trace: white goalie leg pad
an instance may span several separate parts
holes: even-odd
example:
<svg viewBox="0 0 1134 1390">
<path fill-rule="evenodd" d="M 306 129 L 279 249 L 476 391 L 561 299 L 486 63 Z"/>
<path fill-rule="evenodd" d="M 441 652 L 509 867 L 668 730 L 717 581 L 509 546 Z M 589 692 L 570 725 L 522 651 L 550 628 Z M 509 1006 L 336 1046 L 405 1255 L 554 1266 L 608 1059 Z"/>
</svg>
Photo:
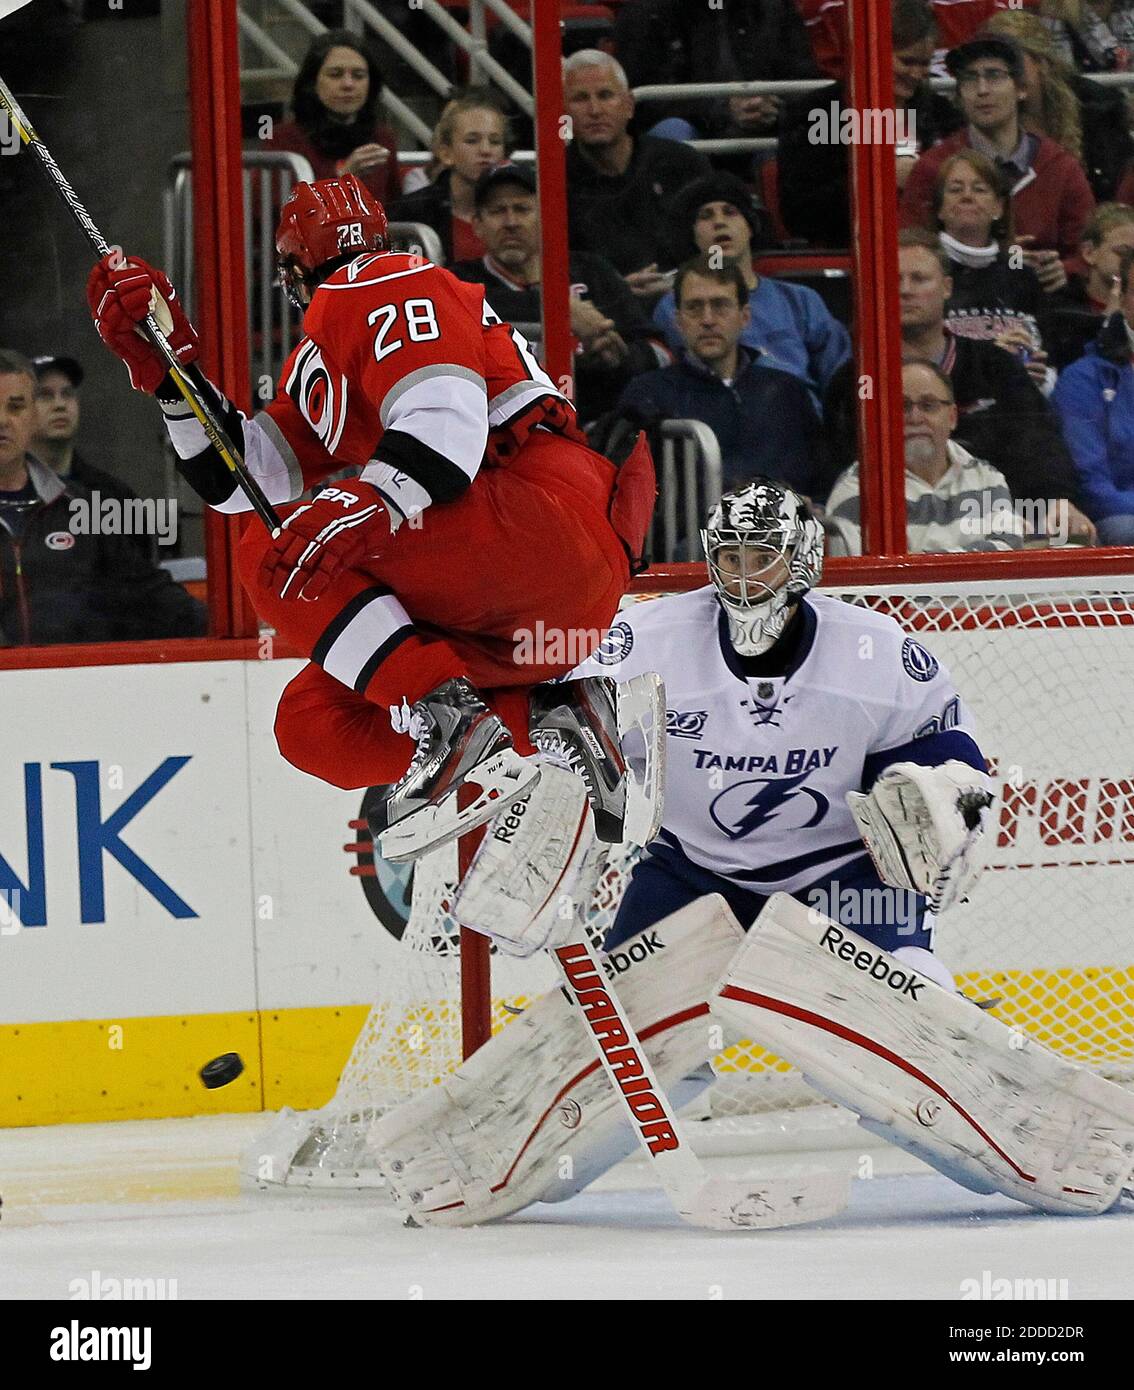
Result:
<svg viewBox="0 0 1134 1390">
<path fill-rule="evenodd" d="M 400 1207 L 421 1224 L 465 1226 L 501 1218 L 547 1196 L 559 1181 L 573 1185 L 577 1170 L 593 1171 L 592 1153 L 612 1162 L 625 1150 L 611 1151 L 611 1136 L 621 1129 L 634 1141 L 619 1098 L 598 1061 L 585 1022 L 561 989 L 554 989 L 498 1033 L 440 1085 L 396 1108 L 377 1123 L 370 1138 L 378 1163 Z M 723 899 L 710 894 L 622 944 L 604 964 L 663 1088 L 668 1089 L 707 1060 L 715 1049 L 707 1000 L 743 935 Z M 631 1049 L 627 1049 L 626 1076 L 632 1076 Z"/>
<path fill-rule="evenodd" d="M 665 791 L 666 713 L 664 683 L 656 673 L 646 673 L 617 684 L 617 714 L 619 735 L 629 773 L 624 831 L 624 841 L 645 847 L 656 837 L 660 829 Z"/>
<path fill-rule="evenodd" d="M 820 1091 L 863 1117 L 865 1127 L 917 1155 L 952 1179 L 978 1192 L 998 1191 L 1048 1212 L 1090 1214 L 1107 1210 L 1119 1196 L 1134 1167 L 1134 1095 L 1056 1055 L 912 970 L 909 965 L 784 894 L 771 896 L 725 976 L 713 1002 L 713 1014 L 795 1064 Z"/>
<path fill-rule="evenodd" d="M 487 935 L 509 954 L 525 957 L 540 949 L 564 943 L 574 927 L 576 898 L 582 899 L 580 877 L 595 839 L 592 816 L 582 779 L 572 772 L 544 762 L 539 783 L 529 796 L 515 802 L 493 820 L 461 883 L 453 905 L 453 915 L 463 925 Z"/>
</svg>

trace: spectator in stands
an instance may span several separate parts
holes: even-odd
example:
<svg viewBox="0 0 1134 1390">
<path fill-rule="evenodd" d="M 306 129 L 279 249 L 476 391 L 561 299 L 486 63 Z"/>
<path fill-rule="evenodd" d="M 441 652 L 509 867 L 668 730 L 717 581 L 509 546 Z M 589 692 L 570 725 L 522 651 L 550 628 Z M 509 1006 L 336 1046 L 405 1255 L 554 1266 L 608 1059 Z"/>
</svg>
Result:
<svg viewBox="0 0 1134 1390">
<path fill-rule="evenodd" d="M 1058 54 L 1046 22 L 1034 13 L 1003 11 L 990 20 L 982 32 L 1011 38 L 1021 50 L 1026 96 L 1021 113 L 1025 129 L 1049 137 L 1082 162 L 1095 198 L 1102 200 L 1113 198 L 1123 172 L 1134 155 L 1134 145 L 1129 132 L 1123 91 L 1103 85 L 1077 73 Z"/>
<path fill-rule="evenodd" d="M 903 358 L 933 361 L 942 368 L 952 381 L 959 418 L 955 437 L 974 457 L 994 460 L 1016 499 L 1050 499 L 1049 532 L 1094 541 L 1094 526 L 1077 508 L 1080 482 L 1053 413 L 1023 366 L 1010 353 L 992 343 L 954 336 L 945 325 L 945 308 L 952 290 L 948 260 L 934 235 L 919 229 L 906 229 L 899 236 L 899 284 Z M 850 366 L 842 368 L 832 381 L 825 403 L 830 460 L 842 468 L 854 461 L 856 379 Z"/>
<path fill-rule="evenodd" d="M 1115 323 L 1118 333 L 1113 335 L 1109 321 L 1105 333 L 1087 348 L 1086 354 L 1063 371 L 1052 399 L 1080 475 L 1085 508 L 1097 526 L 1101 543 L 1111 545 L 1134 545 L 1134 274 L 1134 249 L 1127 249 L 1121 254 L 1119 276 L 1121 318 Z"/>
<path fill-rule="evenodd" d="M 840 112 L 849 105 L 843 83 L 834 83 L 788 102 L 782 117 L 777 154 L 778 199 L 782 218 L 792 236 L 826 247 L 845 247 L 850 245 L 848 147 L 837 138 L 816 139 L 817 134 L 838 135 L 829 130 L 832 106 Z M 934 141 L 959 128 L 963 120 L 947 99 L 932 92 L 928 80 L 937 31 L 932 12 L 925 0 L 894 0 L 892 15 L 893 66 L 895 101 L 917 141 L 916 149 L 902 143 L 897 150 L 899 181 L 909 173 L 919 150 L 928 148 Z"/>
<path fill-rule="evenodd" d="M 1080 357 L 1102 329 L 1105 320 L 1120 307 L 1119 263 L 1123 252 L 1134 247 L 1134 209 L 1118 202 L 1098 205 L 1088 225 L 1079 251 L 1084 273 L 1070 275 L 1066 288 L 1051 297 L 1045 332 L 1056 368 L 1060 370 Z"/>
<path fill-rule="evenodd" d="M 476 184 L 481 175 L 505 158 L 509 145 L 508 119 L 500 99 L 487 88 L 470 88 L 446 104 L 434 133 L 434 147 L 444 169 L 432 183 L 397 202 L 389 212 L 391 220 L 419 222 L 431 226 L 441 239 L 446 262 L 473 260 L 483 256 L 485 248 L 474 226 Z"/>
<path fill-rule="evenodd" d="M 31 645 L 199 635 L 205 631 L 205 610 L 164 571 L 152 565 L 126 535 L 104 533 L 105 504 L 95 511 L 91 492 L 77 479 L 64 480 L 29 452 L 37 424 L 35 371 L 30 362 L 14 352 L 0 351 L 0 645 Z"/>
<path fill-rule="evenodd" d="M 1018 249 L 1012 252 L 1011 199 L 1006 178 L 998 166 L 974 150 L 960 150 L 942 165 L 934 188 L 934 206 L 941 246 L 949 260 L 952 291 L 946 309 L 946 326 L 952 335 L 993 342 L 1016 355 L 1045 395 L 1054 386 L 1055 372 L 1048 365 L 1039 324 L 1047 298 L 1033 269 L 1021 260 Z"/>
<path fill-rule="evenodd" d="M 605 258 L 573 250 L 569 260 L 571 329 L 580 346 L 574 362 L 576 406 L 581 420 L 587 424 L 614 407 L 623 388 L 635 376 L 671 362 L 672 356 L 624 281 Z M 539 326 L 542 311 L 540 222 L 535 177 L 530 167 L 505 162 L 481 176 L 476 188 L 475 228 L 487 251 L 480 259 L 455 263 L 451 270 L 459 279 L 483 285 L 490 308 L 510 324 Z"/>
<path fill-rule="evenodd" d="M 758 207 L 744 184 L 732 175 L 720 173 L 696 181 L 680 191 L 673 213 L 674 227 L 681 233 L 681 258 L 714 251 L 722 259 L 735 259 L 748 288 L 750 317 L 741 337 L 742 345 L 760 350 L 759 364 L 793 372 L 808 384 L 819 399 L 834 372 L 850 356 L 850 338 L 846 328 L 830 312 L 819 295 L 810 288 L 755 274 L 752 263 L 752 242 L 761 232 Z M 679 352 L 684 344 L 672 291 L 657 304 L 653 317 L 671 348 Z"/>
<path fill-rule="evenodd" d="M 680 142 L 630 133 L 628 128 L 635 105 L 622 66 L 599 50 L 579 50 L 564 63 L 564 96 L 573 134 L 567 150 L 567 181 L 572 247 L 605 255 L 626 279 L 632 291 L 652 305 L 670 287 L 671 279 L 663 271 L 672 265 L 668 219 L 671 200 L 680 187 L 712 171 L 704 156 Z"/>
<path fill-rule="evenodd" d="M 792 0 L 730 0 L 728 7 L 691 4 L 686 0 L 631 0 L 620 7 L 615 26 L 616 44 L 631 88 L 647 84 L 708 83 L 754 80 L 777 81 L 820 77 L 800 15 Z M 666 117 L 651 128 L 649 134 L 684 140 L 702 137 L 763 136 L 775 132 L 782 101 L 775 94 L 649 104 L 648 115 Z"/>
<path fill-rule="evenodd" d="M 680 267 L 674 286 L 680 327 L 687 347 L 679 363 L 636 378 L 624 391 L 618 409 L 644 423 L 668 419 L 696 419 L 710 426 L 721 448 L 724 487 L 738 487 L 755 475 L 766 474 L 807 494 L 815 475 L 820 426 L 808 391 L 796 375 L 776 368 L 758 366 L 758 351 L 742 346 L 740 339 L 749 317 L 747 284 L 738 266 L 730 260 L 719 266 L 710 255 L 702 255 Z"/>
<path fill-rule="evenodd" d="M 959 419 L 950 379 L 935 362 L 907 359 L 902 369 L 908 550 L 915 552 L 949 552 L 1017 549 L 1023 545 L 1024 527 L 1002 473 L 971 454 L 951 437 Z M 831 541 L 831 554 L 862 554 L 862 525 L 859 468 L 857 462 L 836 481 L 828 501 L 825 522 Z"/>
<path fill-rule="evenodd" d="M 959 103 L 968 125 L 920 156 L 906 184 L 901 205 L 902 226 L 932 226 L 932 191 L 943 162 L 962 148 L 976 149 L 1001 166 L 1009 180 L 1017 239 L 1046 290 L 1056 289 L 1066 281 L 1061 259 L 1074 257 L 1095 201 L 1081 164 L 1051 138 L 1026 131 L 1020 114 L 1027 97 L 1022 52 L 1011 39 L 985 34 L 949 51 L 945 62 L 956 80 Z"/>
<path fill-rule="evenodd" d="M 354 172 L 384 204 L 399 196 L 400 183 L 395 132 L 376 118 L 384 82 L 377 62 L 363 39 L 345 30 L 330 30 L 314 39 L 301 64 L 295 80 L 292 102 L 293 119 L 277 126 L 266 147 L 299 154 L 310 160 L 316 180 L 330 178 Z"/>
<path fill-rule="evenodd" d="M 75 479 L 93 493 L 123 501 L 137 498 L 137 494 L 116 476 L 95 466 L 76 450 L 75 441 L 80 423 L 80 390 L 84 373 L 76 359 L 64 356 L 41 356 L 33 359 L 37 382 L 36 397 L 37 423 L 32 445 L 35 456 L 64 480 Z M 132 538 L 147 557 L 154 557 L 154 537 L 142 533 Z"/>
</svg>

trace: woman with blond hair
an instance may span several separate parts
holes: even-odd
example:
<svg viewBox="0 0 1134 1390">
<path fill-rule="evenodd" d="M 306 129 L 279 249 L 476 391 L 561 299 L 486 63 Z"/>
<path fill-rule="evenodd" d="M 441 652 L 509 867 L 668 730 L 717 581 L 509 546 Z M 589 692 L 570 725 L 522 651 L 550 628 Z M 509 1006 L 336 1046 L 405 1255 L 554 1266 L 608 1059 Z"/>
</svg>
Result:
<svg viewBox="0 0 1134 1390">
<path fill-rule="evenodd" d="M 1007 9 L 990 19 L 981 32 L 1013 39 L 1022 53 L 1027 94 L 1020 117 L 1025 128 L 1054 140 L 1082 163 L 1097 201 L 1113 200 L 1121 175 L 1134 154 L 1124 100 L 1119 90 L 1108 88 L 1074 72 L 1059 55 L 1046 22 L 1038 15 Z"/>
<path fill-rule="evenodd" d="M 471 224 L 475 211 L 475 185 L 481 175 L 508 156 L 509 146 L 508 118 L 501 101 L 489 88 L 470 88 L 453 98 L 443 109 L 435 130 L 431 146 L 442 168 L 434 181 L 399 200 L 388 212 L 392 220 L 424 223 L 436 231 L 441 241 L 446 263 L 479 259 L 486 249 Z"/>
<path fill-rule="evenodd" d="M 1045 394 L 1054 386 L 1055 374 L 1047 365 L 1040 325 L 1046 295 L 1034 270 L 1023 262 L 1019 247 L 1013 247 L 1011 191 L 1006 176 L 991 160 L 976 150 L 962 149 L 948 158 L 941 167 L 934 187 L 933 206 L 941 248 L 949 258 L 952 292 L 946 306 L 946 324 L 951 335 L 996 343 L 1016 357 Z"/>
</svg>

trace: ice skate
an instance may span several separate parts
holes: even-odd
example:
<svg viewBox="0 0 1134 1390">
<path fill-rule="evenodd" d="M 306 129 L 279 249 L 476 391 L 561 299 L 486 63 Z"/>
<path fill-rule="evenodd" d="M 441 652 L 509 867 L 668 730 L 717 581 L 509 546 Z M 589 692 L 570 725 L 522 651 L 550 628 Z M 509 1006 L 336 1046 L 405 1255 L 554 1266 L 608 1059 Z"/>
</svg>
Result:
<svg viewBox="0 0 1134 1390">
<path fill-rule="evenodd" d="M 583 778 L 592 808 L 597 839 L 614 845 L 624 838 L 628 780 L 626 763 L 620 746 L 617 701 L 617 683 L 608 677 L 589 677 L 558 683 L 546 683 L 535 687 L 530 694 L 529 736 L 543 755 Z"/>
<path fill-rule="evenodd" d="M 394 863 L 409 861 L 480 826 L 533 788 L 540 774 L 535 762 L 516 753 L 508 730 L 465 678 L 451 678 L 411 706 L 409 731 L 418 743 L 408 770 L 383 801 L 384 827 L 371 826 L 383 858 Z M 458 794 L 465 787 L 473 793 L 467 801 Z"/>
</svg>

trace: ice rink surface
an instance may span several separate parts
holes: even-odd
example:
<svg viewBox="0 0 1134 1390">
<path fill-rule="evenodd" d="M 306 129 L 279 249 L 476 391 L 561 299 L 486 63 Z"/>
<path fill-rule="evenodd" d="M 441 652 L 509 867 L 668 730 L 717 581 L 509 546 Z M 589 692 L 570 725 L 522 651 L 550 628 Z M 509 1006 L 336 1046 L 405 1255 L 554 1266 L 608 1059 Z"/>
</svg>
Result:
<svg viewBox="0 0 1134 1390">
<path fill-rule="evenodd" d="M 0 1131 L 0 1299 L 73 1297 L 94 1279 L 160 1279 L 178 1299 L 413 1298 L 959 1299 L 966 1280 L 1020 1279 L 1065 1281 L 1070 1299 L 1125 1299 L 1134 1287 L 1134 1204 L 1099 1218 L 1051 1217 L 1029 1211 L 1006 1198 L 975 1196 L 889 1150 L 772 1157 L 710 1158 L 715 1173 L 780 1172 L 790 1166 L 873 1168 L 873 1177 L 853 1181 L 850 1208 L 822 1226 L 772 1232 L 724 1234 L 694 1230 L 677 1218 L 639 1160 L 629 1160 L 590 1191 L 562 1205 L 537 1206 L 489 1228 L 453 1230 L 406 1229 L 391 1206 L 372 1194 L 257 1193 L 239 1188 L 236 1155 L 266 1126 L 263 1114 Z"/>
</svg>

